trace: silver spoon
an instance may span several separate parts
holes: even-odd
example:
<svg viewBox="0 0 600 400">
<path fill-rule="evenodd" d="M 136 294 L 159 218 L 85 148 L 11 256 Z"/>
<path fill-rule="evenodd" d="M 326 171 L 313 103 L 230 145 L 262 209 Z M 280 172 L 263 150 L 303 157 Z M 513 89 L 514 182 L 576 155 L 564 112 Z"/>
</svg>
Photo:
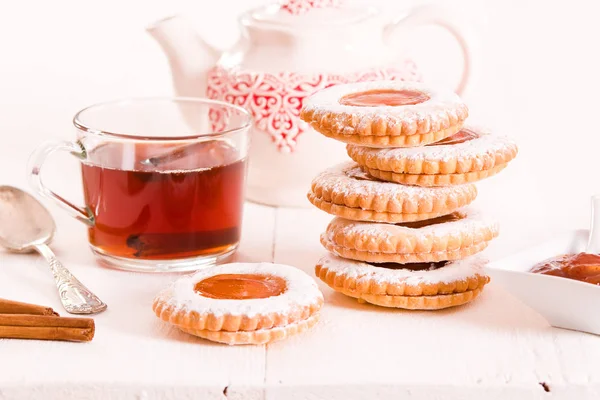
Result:
<svg viewBox="0 0 600 400">
<path fill-rule="evenodd" d="M 43 256 L 49 264 L 54 277 L 61 301 L 66 311 L 72 314 L 94 314 L 105 310 L 107 306 L 68 271 L 57 259 L 52 251 L 47 245 L 51 240 L 55 230 L 55 224 L 50 214 L 41 204 L 38 200 L 29 194 L 17 188 L 9 186 L 0 186 L 0 245 L 11 251 L 19 253 L 29 252 L 35 250 Z"/>
</svg>

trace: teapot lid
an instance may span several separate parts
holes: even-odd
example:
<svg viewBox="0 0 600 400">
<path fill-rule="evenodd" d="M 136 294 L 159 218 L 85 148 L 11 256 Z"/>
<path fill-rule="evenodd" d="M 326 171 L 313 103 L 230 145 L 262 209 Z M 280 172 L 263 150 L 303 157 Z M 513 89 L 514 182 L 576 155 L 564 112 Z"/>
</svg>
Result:
<svg viewBox="0 0 600 400">
<path fill-rule="evenodd" d="M 341 0 L 283 0 L 278 3 L 272 4 L 252 10 L 242 16 L 242 23 L 250 25 L 255 25 L 265 24 L 282 28 L 304 28 L 312 26 L 355 23 L 363 20 L 376 14 L 377 12 L 373 7 L 351 7 L 347 5 Z"/>
</svg>

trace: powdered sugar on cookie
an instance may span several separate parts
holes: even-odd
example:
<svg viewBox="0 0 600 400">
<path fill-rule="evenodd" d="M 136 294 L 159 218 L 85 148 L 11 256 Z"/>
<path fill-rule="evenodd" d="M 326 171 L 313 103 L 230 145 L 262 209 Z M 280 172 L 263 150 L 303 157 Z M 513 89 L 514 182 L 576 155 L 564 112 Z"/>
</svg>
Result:
<svg viewBox="0 0 600 400">
<path fill-rule="evenodd" d="M 466 107 L 458 95 L 449 91 L 437 91 L 420 82 L 391 81 L 373 81 L 336 85 L 320 91 L 304 100 L 303 106 L 305 110 L 326 111 L 337 113 L 345 113 L 357 115 L 384 115 L 395 116 L 405 119 L 414 119 L 423 114 L 432 114 L 441 110 L 461 108 Z M 429 99 L 418 104 L 394 106 L 383 105 L 366 107 L 340 104 L 340 100 L 346 96 L 362 92 L 375 91 L 378 90 L 414 91 L 424 93 Z"/>
<path fill-rule="evenodd" d="M 468 115 L 468 109 L 458 96 L 452 92 L 436 91 L 421 83 L 396 81 L 381 81 L 336 85 L 318 92 L 305 100 L 299 117 L 323 135 L 348 143 L 367 145 L 371 147 L 410 147 L 434 142 L 450 136 L 458 131 Z"/>
<path fill-rule="evenodd" d="M 516 143 L 507 137 L 492 135 L 484 131 L 479 131 L 480 136 L 478 137 L 461 143 L 449 145 L 441 145 L 431 144 L 426 146 L 409 148 L 399 148 L 377 149 L 352 145 L 347 146 L 350 157 L 359 162 L 367 158 L 376 159 L 380 162 L 392 163 L 401 160 L 420 160 L 433 162 L 440 161 L 446 161 L 454 159 L 463 160 L 468 158 L 489 157 L 495 158 L 498 155 L 511 154 L 503 162 L 507 162 L 516 156 L 517 148 Z"/>
<path fill-rule="evenodd" d="M 336 241 L 335 237 L 340 234 L 344 237 L 360 237 L 364 243 L 373 241 L 382 242 L 386 242 L 400 238 L 422 240 L 432 237 L 443 237 L 455 235 L 468 235 L 479 232 L 484 230 L 494 232 L 496 236 L 500 226 L 497 222 L 482 216 L 480 212 L 471 208 L 468 208 L 452 213 L 461 217 L 445 222 L 438 222 L 432 221 L 432 224 L 419 227 L 411 227 L 412 223 L 404 224 L 393 224 L 355 221 L 348 220 L 338 217 L 331 221 L 326 232 L 327 239 L 331 241 Z"/>
<path fill-rule="evenodd" d="M 203 314 L 243 316 L 252 316 L 276 313 L 283 314 L 289 313 L 300 307 L 308 307 L 317 303 L 322 303 L 323 297 L 314 280 L 301 270 L 287 265 L 267 263 L 231 263 L 201 270 L 194 274 L 178 279 L 160 293 L 155 300 L 174 307 L 173 311 L 195 311 Z M 281 295 L 258 299 L 219 299 L 204 297 L 195 290 L 195 285 L 199 282 L 210 277 L 223 274 L 245 274 L 275 276 L 283 279 L 286 283 L 286 289 Z"/>
<path fill-rule="evenodd" d="M 393 269 L 374 266 L 363 262 L 344 259 L 331 254 L 328 254 L 319 260 L 318 264 L 329 271 L 355 279 L 357 284 L 367 281 L 393 285 L 404 284 L 408 286 L 418 286 L 424 284 L 450 283 L 465 280 L 477 275 L 484 275 L 483 268 L 487 263 L 486 259 L 480 256 L 474 256 L 460 260 L 450 262 L 441 268 L 429 270 L 412 271 L 407 269 Z"/>
<path fill-rule="evenodd" d="M 375 195 L 395 198 L 407 201 L 416 201 L 427 198 L 427 199 L 444 198 L 451 196 L 463 195 L 475 190 L 473 185 L 462 185 L 434 188 L 425 188 L 414 186 L 406 186 L 377 180 L 371 177 L 362 170 L 359 165 L 353 162 L 345 162 L 328 169 L 317 176 L 312 182 L 313 188 L 317 186 L 324 191 L 330 191 L 334 197 L 336 195 L 349 196 L 371 196 Z"/>
</svg>

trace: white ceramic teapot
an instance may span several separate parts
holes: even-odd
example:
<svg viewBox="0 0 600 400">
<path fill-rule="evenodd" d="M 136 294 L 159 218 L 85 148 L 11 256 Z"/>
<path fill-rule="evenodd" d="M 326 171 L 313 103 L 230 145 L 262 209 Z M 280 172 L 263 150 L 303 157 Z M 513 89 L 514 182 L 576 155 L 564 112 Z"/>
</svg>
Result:
<svg viewBox="0 0 600 400">
<path fill-rule="evenodd" d="M 359 81 L 390 79 L 421 80 L 414 63 L 393 50 L 396 43 L 407 38 L 406 32 L 418 25 L 437 24 L 447 29 L 459 41 L 464 57 L 464 69 L 457 91 L 461 92 L 467 82 L 469 67 L 469 49 L 459 27 L 448 21 L 440 9 L 431 6 L 414 9 L 392 21 L 375 8 L 344 5 L 335 0 L 286 0 L 288 1 L 245 12 L 240 19 L 242 32 L 240 40 L 233 48 L 221 53 L 199 38 L 186 20 L 179 17 L 172 17 L 157 22 L 147 29 L 167 54 L 172 71 L 175 89 L 178 96 L 209 97 L 240 105 L 251 111 L 254 119 L 247 196 L 251 201 L 280 206 L 309 206 L 306 196 L 312 178 L 320 171 L 347 158 L 344 145 L 320 135 L 298 118 L 303 99 L 316 91 L 335 84 Z"/>
</svg>

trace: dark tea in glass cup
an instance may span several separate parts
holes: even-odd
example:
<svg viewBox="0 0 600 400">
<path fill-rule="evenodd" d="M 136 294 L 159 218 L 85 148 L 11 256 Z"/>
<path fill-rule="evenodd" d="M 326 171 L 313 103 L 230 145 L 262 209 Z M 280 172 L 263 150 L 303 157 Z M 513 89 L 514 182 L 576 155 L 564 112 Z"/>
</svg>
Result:
<svg viewBox="0 0 600 400">
<path fill-rule="evenodd" d="M 88 238 L 92 250 L 102 262 L 119 269 L 154 272 L 193 270 L 223 261 L 235 251 L 240 241 L 251 117 L 243 108 L 217 101 L 189 98 L 144 98 L 97 104 L 79 111 L 73 120 L 77 133 L 77 141 L 48 143 L 37 149 L 30 159 L 30 174 L 33 187 L 43 195 L 55 201 L 79 220 L 88 225 Z M 85 207 L 77 206 L 55 193 L 43 184 L 40 174 L 45 159 L 58 149 L 69 152 L 80 159 Z"/>
</svg>

